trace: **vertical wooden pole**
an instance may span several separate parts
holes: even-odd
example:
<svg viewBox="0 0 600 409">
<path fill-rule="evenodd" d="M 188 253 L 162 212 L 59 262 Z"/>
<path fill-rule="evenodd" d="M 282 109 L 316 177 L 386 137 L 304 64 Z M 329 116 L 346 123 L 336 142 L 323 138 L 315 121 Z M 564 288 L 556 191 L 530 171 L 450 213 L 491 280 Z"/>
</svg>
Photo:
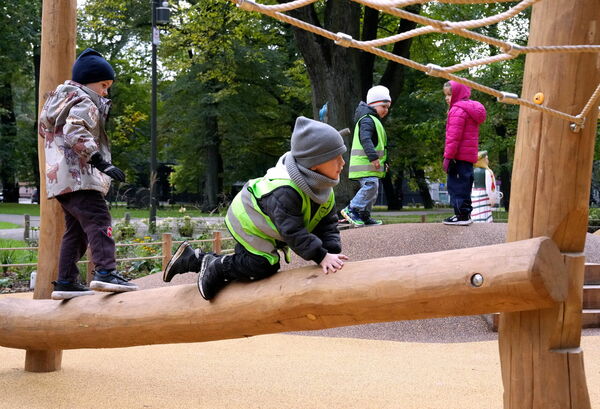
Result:
<svg viewBox="0 0 600 409">
<path fill-rule="evenodd" d="M 527 108 L 521 108 L 513 172 L 508 232 L 508 241 L 521 240 L 539 236 L 551 236 L 565 255 L 565 262 L 569 276 L 570 290 L 567 301 L 545 310 L 501 314 L 499 326 L 499 343 L 504 391 L 504 409 L 525 408 L 553 408 L 586 409 L 590 407 L 580 343 L 581 313 L 581 286 L 584 263 L 583 253 L 587 229 L 588 204 L 597 122 L 594 114 L 587 119 L 584 129 L 577 133 L 571 130 L 568 122 Z M 522 96 L 531 100 L 538 91 L 544 93 L 546 105 L 568 113 L 578 114 L 590 97 L 600 80 L 600 57 L 593 53 L 537 53 L 527 55 Z M 545 0 L 533 6 L 529 45 L 600 44 L 600 2 L 596 0 Z"/>
<path fill-rule="evenodd" d="M 30 216 L 27 214 L 25 214 L 24 217 L 24 241 L 29 244 L 30 234 L 31 227 L 30 222 Z"/>
<path fill-rule="evenodd" d="M 172 255 L 172 234 L 170 233 L 163 233 L 162 238 L 162 271 L 164 271 L 165 270 Z"/>
<path fill-rule="evenodd" d="M 45 99 L 45 94 L 66 80 L 71 78 L 71 69 L 75 58 L 76 46 L 76 0 L 44 0 L 42 10 L 41 63 L 41 70 L 39 89 L 40 112 Z M 40 179 L 40 225 L 38 262 L 36 284 L 34 294 L 34 299 L 44 299 L 49 298 L 52 291 L 51 281 L 57 277 L 58 271 L 58 257 L 61 239 L 64 228 L 62 209 L 56 200 L 47 200 L 46 195 L 44 140 L 38 136 L 38 148 Z M 47 372 L 59 370 L 61 366 L 62 351 L 57 350 L 37 351 L 26 351 L 25 370 L 33 372 Z"/>
<path fill-rule="evenodd" d="M 214 231 L 213 234 L 213 240 L 212 251 L 217 254 L 220 254 L 222 250 L 222 236 L 220 231 Z"/>
</svg>

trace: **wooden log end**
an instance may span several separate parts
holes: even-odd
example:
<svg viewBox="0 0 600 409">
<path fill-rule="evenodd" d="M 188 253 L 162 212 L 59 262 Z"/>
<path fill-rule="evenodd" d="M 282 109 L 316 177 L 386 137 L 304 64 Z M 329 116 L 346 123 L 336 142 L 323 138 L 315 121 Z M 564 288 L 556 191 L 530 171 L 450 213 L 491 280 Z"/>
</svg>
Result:
<svg viewBox="0 0 600 409">
<path fill-rule="evenodd" d="M 548 293 L 554 301 L 559 302 L 565 301 L 568 295 L 569 287 L 567 269 L 562 255 L 558 247 L 553 240 L 547 237 L 540 238 L 540 245 L 538 255 L 535 259 L 533 268 L 533 272 L 540 274 L 545 287 L 537 289 Z"/>
</svg>

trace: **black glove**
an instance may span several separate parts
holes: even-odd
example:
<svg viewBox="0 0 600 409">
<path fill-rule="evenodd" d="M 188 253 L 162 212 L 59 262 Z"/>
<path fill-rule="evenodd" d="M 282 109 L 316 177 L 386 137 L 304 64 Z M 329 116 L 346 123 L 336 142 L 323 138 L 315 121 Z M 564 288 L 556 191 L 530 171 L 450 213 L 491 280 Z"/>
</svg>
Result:
<svg viewBox="0 0 600 409">
<path fill-rule="evenodd" d="M 92 156 L 89 161 L 91 165 L 107 175 L 112 178 L 120 182 L 125 182 L 125 175 L 122 170 L 108 162 L 104 160 L 99 152 L 95 152 Z"/>
</svg>

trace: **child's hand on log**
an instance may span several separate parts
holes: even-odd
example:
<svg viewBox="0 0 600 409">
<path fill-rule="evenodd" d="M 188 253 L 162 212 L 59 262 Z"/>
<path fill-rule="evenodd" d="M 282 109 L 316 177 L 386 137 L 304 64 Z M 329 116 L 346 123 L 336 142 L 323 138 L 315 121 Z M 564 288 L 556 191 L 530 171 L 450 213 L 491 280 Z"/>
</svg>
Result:
<svg viewBox="0 0 600 409">
<path fill-rule="evenodd" d="M 327 253 L 323 260 L 319 263 L 322 268 L 324 273 L 327 274 L 330 272 L 334 273 L 342 268 L 344 264 L 344 260 L 348 260 L 348 257 L 342 254 L 333 254 Z"/>
</svg>

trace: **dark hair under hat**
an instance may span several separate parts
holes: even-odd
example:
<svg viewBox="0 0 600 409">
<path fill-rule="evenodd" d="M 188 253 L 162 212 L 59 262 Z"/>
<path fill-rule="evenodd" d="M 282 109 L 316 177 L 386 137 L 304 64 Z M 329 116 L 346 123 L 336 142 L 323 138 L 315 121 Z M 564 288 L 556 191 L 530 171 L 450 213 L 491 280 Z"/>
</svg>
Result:
<svg viewBox="0 0 600 409">
<path fill-rule="evenodd" d="M 114 80 L 115 76 L 115 73 L 112 67 L 103 56 L 92 48 L 88 48 L 81 53 L 75 62 L 72 69 L 72 80 L 81 84 L 87 84 L 107 80 Z"/>
</svg>

